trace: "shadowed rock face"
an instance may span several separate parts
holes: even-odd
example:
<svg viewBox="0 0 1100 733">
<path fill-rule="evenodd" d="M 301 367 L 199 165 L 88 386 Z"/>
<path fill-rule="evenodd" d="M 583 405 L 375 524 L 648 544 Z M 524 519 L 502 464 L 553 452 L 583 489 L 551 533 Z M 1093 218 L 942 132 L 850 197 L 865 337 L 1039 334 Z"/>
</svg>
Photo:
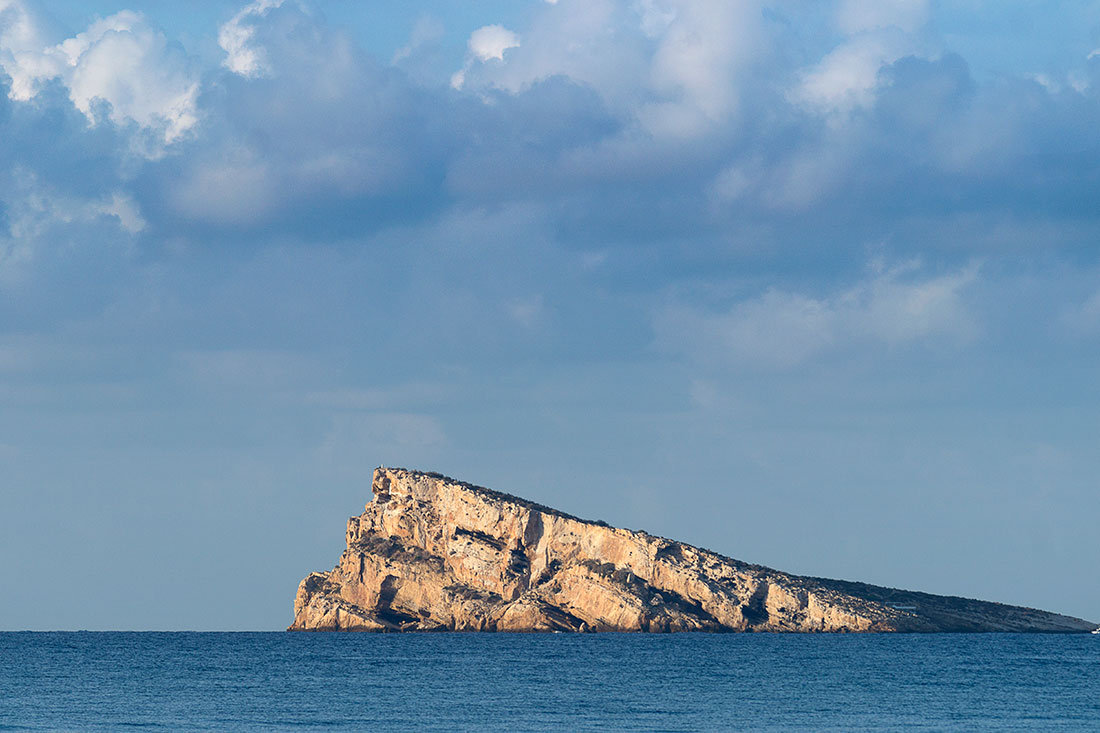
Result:
<svg viewBox="0 0 1100 733">
<path fill-rule="evenodd" d="M 848 582 L 795 576 L 733 560 L 702 549 L 639 532 L 586 521 L 531 502 L 433 474 L 380 467 L 373 477 L 374 498 L 363 514 L 348 521 L 347 548 L 332 572 L 311 574 L 298 586 L 292 630 L 679 631 L 776 631 L 799 632 L 885 631 L 1026 631 L 1085 632 L 1095 627 L 1086 621 L 1027 608 L 898 590 Z"/>
</svg>

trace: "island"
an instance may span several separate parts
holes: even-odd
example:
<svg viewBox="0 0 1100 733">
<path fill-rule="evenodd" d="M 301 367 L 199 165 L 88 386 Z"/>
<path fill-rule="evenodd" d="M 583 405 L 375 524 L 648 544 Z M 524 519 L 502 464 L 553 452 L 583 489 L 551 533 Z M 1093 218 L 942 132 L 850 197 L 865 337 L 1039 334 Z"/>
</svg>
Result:
<svg viewBox="0 0 1100 733">
<path fill-rule="evenodd" d="M 333 571 L 312 573 L 299 583 L 291 631 L 349 631 L 678 632 L 1042 632 L 1087 633 L 1097 626 L 1084 620 L 1035 609 L 822 578 L 798 576 L 732 559 L 688 544 L 580 518 L 520 498 L 432 473 L 381 467 L 372 475 L 373 498 L 362 514 L 348 520 L 345 550 Z"/>
</svg>

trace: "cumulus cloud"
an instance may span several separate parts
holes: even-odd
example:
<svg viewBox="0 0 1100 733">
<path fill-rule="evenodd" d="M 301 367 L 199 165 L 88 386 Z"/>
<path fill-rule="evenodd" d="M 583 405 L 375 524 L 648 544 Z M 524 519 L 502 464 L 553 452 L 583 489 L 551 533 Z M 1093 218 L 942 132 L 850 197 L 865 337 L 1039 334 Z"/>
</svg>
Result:
<svg viewBox="0 0 1100 733">
<path fill-rule="evenodd" d="M 486 63 L 494 60 L 503 61 L 505 51 L 521 47 L 520 39 L 517 34 L 499 25 L 489 25 L 477 29 L 471 33 L 467 44 L 469 53 L 465 66 L 453 75 L 451 81 L 451 86 L 456 89 L 460 89 L 464 85 L 466 75 L 475 63 Z"/>
<path fill-rule="evenodd" d="M 855 109 L 869 107 L 874 100 L 874 93 L 880 82 L 879 73 L 882 68 L 907 55 L 919 52 L 922 46 L 918 33 L 927 21 L 929 9 L 927 0 L 843 0 L 836 10 L 836 25 L 847 37 L 813 66 L 802 71 L 800 82 L 791 94 L 793 99 L 820 113 L 843 117 Z"/>
<path fill-rule="evenodd" d="M 255 0 L 243 8 L 218 29 L 218 42 L 226 55 L 223 65 L 231 71 L 245 77 L 254 78 L 270 73 L 266 49 L 256 41 L 256 26 L 272 9 L 280 7 L 284 0 Z"/>
<path fill-rule="evenodd" d="M 656 324 L 659 341 L 666 347 L 709 363 L 790 368 L 833 348 L 848 348 L 860 343 L 900 346 L 941 339 L 966 340 L 975 334 L 978 325 L 966 301 L 966 290 L 977 279 L 976 265 L 943 275 L 915 278 L 913 265 L 883 271 L 850 288 L 831 295 L 818 296 L 772 288 L 756 297 L 739 301 L 730 308 L 716 311 L 681 305 L 670 307 L 659 315 Z"/>
<path fill-rule="evenodd" d="M 503 60 L 505 51 L 512 48 L 516 48 L 520 46 L 519 36 L 513 32 L 499 25 L 489 25 L 475 30 L 469 38 L 468 45 L 470 51 L 477 60 L 484 62 L 494 59 Z"/>
<path fill-rule="evenodd" d="M 193 59 L 139 14 L 123 10 L 66 39 L 52 38 L 23 2 L 1 0 L 0 54 L 13 104 L 52 105 L 58 88 L 94 127 L 144 131 L 174 145 L 172 156 L 153 146 L 154 164 L 137 165 L 119 148 L 88 199 L 100 207 L 117 193 L 128 196 L 140 217 L 126 217 L 135 231 L 185 233 L 221 228 L 250 234 L 327 227 L 342 231 L 373 230 L 404 219 L 439 216 L 448 206 L 483 206 L 515 201 L 541 202 L 563 232 L 598 233 L 623 244 L 639 235 L 676 241 L 771 222 L 777 232 L 792 212 L 856 229 L 893 228 L 887 209 L 927 217 L 995 200 L 1005 208 L 1081 187 L 1081 166 L 1055 164 L 1041 177 L 1022 171 L 1056 147 L 1063 156 L 1096 144 L 1096 132 L 1080 124 L 1097 104 L 1091 87 L 1045 87 L 1019 78 L 997 86 L 977 83 L 960 57 L 939 53 L 928 3 L 906 0 L 879 3 L 839 2 L 807 20 L 768 0 L 568 0 L 537 4 L 524 27 L 482 26 L 467 39 L 468 61 L 453 90 L 440 88 L 452 67 L 429 49 L 446 30 L 426 17 L 388 66 L 303 3 L 259 0 L 246 4 L 219 29 L 223 66 L 200 75 Z M 1061 135 L 1044 137 L 1042 130 L 1060 125 Z M 607 240 L 582 244 L 603 251 Z"/>
<path fill-rule="evenodd" d="M 468 64 L 463 75 L 463 86 L 470 90 L 498 89 L 517 94 L 539 82 L 554 77 L 564 77 L 592 88 L 613 107 L 625 113 L 636 103 L 636 92 L 644 82 L 648 62 L 643 38 L 638 30 L 638 18 L 624 3 L 617 0 L 593 0 L 589 2 L 562 0 L 542 8 L 531 25 L 523 31 L 523 44 L 509 51 L 502 63 Z"/>
<path fill-rule="evenodd" d="M 226 227 L 234 230 L 333 227 L 351 227 L 378 214 L 378 222 L 403 213 L 393 200 L 425 193 L 424 200 L 432 200 L 432 192 L 416 188 L 421 177 L 431 177 L 439 139 L 452 121 L 445 115 L 436 120 L 447 100 L 433 100 L 404 74 L 385 67 L 358 49 L 347 33 L 329 26 L 298 3 L 254 2 L 225 24 L 220 35 L 227 51 L 226 72 L 206 91 L 204 137 L 184 155 L 160 165 L 150 185 L 175 226 Z M 374 197 L 388 201 L 371 206 L 365 203 Z"/>
<path fill-rule="evenodd" d="M 196 99 L 199 86 L 182 50 L 171 45 L 163 33 L 150 27 L 138 13 L 123 12 L 92 24 L 87 31 L 63 42 L 58 47 L 66 62 L 68 84 L 74 105 L 92 119 L 95 100 L 102 99 L 111 105 L 109 117 L 118 124 L 131 119 L 144 127 L 163 126 L 165 140 L 172 143 L 197 123 Z"/>
<path fill-rule="evenodd" d="M 43 51 L 49 44 L 44 40 L 41 28 L 41 19 L 35 16 L 29 8 L 17 0 L 0 0 L 0 65 L 11 80 L 9 95 L 12 99 L 26 101 L 34 96 L 38 79 L 50 75 L 55 64 Z"/>
<path fill-rule="evenodd" d="M 642 112 L 643 118 L 653 132 L 679 137 L 695 135 L 714 124 L 728 123 L 737 109 L 744 75 L 760 52 L 767 39 L 761 20 L 762 4 L 746 0 L 682 0 L 664 4 L 663 17 L 669 20 L 657 36 L 658 43 L 651 69 L 652 88 L 665 99 L 648 106 Z M 655 25 L 650 19 L 648 32 L 653 34 Z"/>
<path fill-rule="evenodd" d="M 870 106 L 874 99 L 874 91 L 879 81 L 879 71 L 885 65 L 901 57 L 907 49 L 905 44 L 883 34 L 864 36 L 850 41 L 834 49 L 815 66 L 803 73 L 801 83 L 795 90 L 793 95 L 795 99 L 825 113 L 846 113 L 855 108 Z"/>
<path fill-rule="evenodd" d="M 174 142 L 197 124 L 198 80 L 185 53 L 139 13 L 123 11 L 94 22 L 83 32 L 55 44 L 47 44 L 33 13 L 20 3 L 10 1 L 0 9 L 0 64 L 12 80 L 9 95 L 14 100 L 27 101 L 35 97 L 48 81 L 58 79 L 64 84 L 74 105 L 93 123 L 97 121 L 101 102 L 106 104 L 106 117 L 116 124 L 135 123 L 141 127 L 157 130 L 165 142 Z"/>
<path fill-rule="evenodd" d="M 484 68 L 470 63 L 455 77 L 456 86 L 501 88 L 516 93 L 552 76 L 564 76 L 594 88 L 609 106 L 640 125 L 650 134 L 677 139 L 695 137 L 731 121 L 738 109 L 745 75 L 765 54 L 769 36 L 763 27 L 762 3 L 751 0 L 646 0 L 640 3 L 623 0 L 566 0 L 544 6 L 535 23 L 524 34 L 524 41 L 498 63 Z M 495 40 L 484 49 L 493 52 L 504 38 L 496 30 L 485 38 Z"/>
</svg>

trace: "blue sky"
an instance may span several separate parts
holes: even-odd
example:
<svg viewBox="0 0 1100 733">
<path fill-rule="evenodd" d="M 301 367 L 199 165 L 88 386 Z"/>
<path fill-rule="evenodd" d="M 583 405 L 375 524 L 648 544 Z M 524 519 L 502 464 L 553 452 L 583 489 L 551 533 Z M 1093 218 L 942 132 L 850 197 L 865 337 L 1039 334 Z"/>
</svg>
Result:
<svg viewBox="0 0 1100 733">
<path fill-rule="evenodd" d="M 1100 4 L 889 1 L 572 0 L 516 2 L 193 2 L 0 2 L 0 554 L 4 629 L 278 629 L 289 623 L 297 580 L 334 564 L 342 548 L 344 520 L 369 499 L 370 471 L 380 463 L 436 470 L 621 526 L 636 527 L 784 570 L 1010 602 L 1100 619 L 1095 573 L 1100 428 Z"/>
</svg>

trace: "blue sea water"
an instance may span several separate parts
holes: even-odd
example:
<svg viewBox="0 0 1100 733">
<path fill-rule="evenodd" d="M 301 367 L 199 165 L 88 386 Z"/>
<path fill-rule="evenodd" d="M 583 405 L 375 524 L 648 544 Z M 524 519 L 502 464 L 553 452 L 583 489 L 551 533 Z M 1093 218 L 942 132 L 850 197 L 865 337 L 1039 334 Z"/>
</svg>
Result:
<svg viewBox="0 0 1100 733">
<path fill-rule="evenodd" d="M 1050 635 L 497 634 L 65 633 L 0 633 L 0 730 L 504 730 L 907 730 L 1100 730 L 1100 636 Z"/>
</svg>

